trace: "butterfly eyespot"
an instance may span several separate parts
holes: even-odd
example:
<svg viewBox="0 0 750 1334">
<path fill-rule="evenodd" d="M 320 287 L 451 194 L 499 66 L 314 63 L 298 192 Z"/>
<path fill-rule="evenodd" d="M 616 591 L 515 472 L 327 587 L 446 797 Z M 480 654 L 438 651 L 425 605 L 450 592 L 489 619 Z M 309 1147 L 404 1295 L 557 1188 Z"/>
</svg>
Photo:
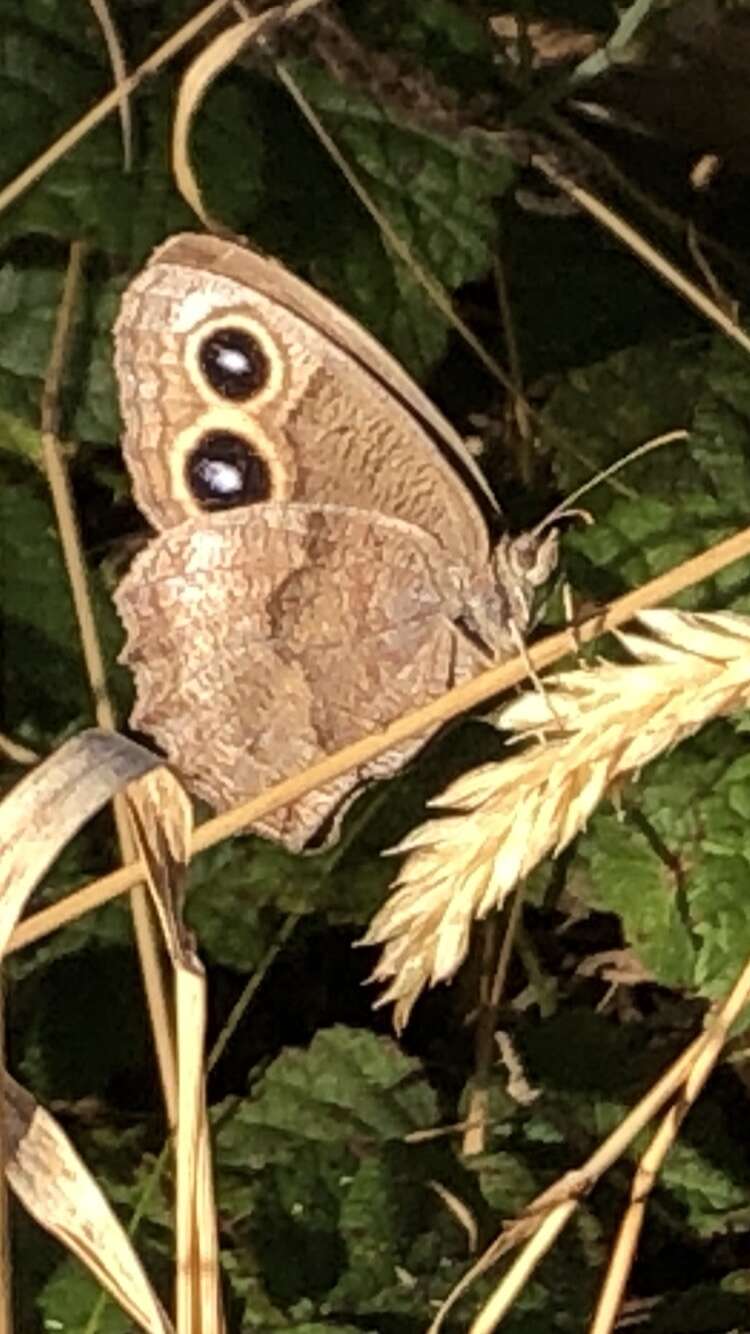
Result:
<svg viewBox="0 0 750 1334">
<path fill-rule="evenodd" d="M 201 343 L 198 354 L 200 367 L 211 388 L 223 398 L 233 401 L 242 401 L 252 398 L 266 385 L 270 374 L 268 357 L 260 342 L 247 331 L 238 327 L 226 326 L 212 331 Z"/>
<path fill-rule="evenodd" d="M 202 508 L 207 511 L 222 510 L 268 500 L 272 493 L 270 470 L 264 458 L 255 451 L 246 439 L 227 431 L 216 431 L 205 433 L 185 461 L 186 480 L 190 493 Z"/>
</svg>

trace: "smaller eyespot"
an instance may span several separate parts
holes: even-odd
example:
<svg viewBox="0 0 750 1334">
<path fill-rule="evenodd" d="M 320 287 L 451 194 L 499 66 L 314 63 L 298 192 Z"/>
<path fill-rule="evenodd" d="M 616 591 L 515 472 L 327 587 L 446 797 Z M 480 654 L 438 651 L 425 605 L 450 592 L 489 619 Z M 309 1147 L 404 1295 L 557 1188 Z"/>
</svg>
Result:
<svg viewBox="0 0 750 1334">
<path fill-rule="evenodd" d="M 200 367 L 212 389 L 223 398 L 233 401 L 242 401 L 252 398 L 267 384 L 270 373 L 268 357 L 260 342 L 243 328 L 227 326 L 215 329 L 201 343 L 198 353 Z"/>
<path fill-rule="evenodd" d="M 267 500 L 271 497 L 272 489 L 269 468 L 264 458 L 254 451 L 250 442 L 228 431 L 214 431 L 205 433 L 185 461 L 186 481 L 191 494 L 204 510 L 222 510 Z"/>
</svg>

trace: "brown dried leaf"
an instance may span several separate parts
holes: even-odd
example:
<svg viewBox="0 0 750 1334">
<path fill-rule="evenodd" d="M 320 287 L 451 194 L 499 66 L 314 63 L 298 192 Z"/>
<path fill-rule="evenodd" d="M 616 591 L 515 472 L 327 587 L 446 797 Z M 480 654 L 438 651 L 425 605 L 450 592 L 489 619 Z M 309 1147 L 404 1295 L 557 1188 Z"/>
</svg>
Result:
<svg viewBox="0 0 750 1334">
<path fill-rule="evenodd" d="M 195 958 L 191 939 L 182 918 L 186 876 L 193 825 L 192 805 L 183 787 L 170 770 L 162 766 L 130 784 L 126 798 L 133 821 L 140 852 L 147 869 L 147 882 L 153 904 L 159 918 L 166 946 L 174 966 L 193 966 Z"/>
<path fill-rule="evenodd" d="M 55 1120 L 20 1086 L 6 1072 L 4 1090 L 5 1132 L 9 1154 L 6 1167 L 7 1181 L 30 1214 L 78 1257 L 138 1325 L 151 1334 L 171 1334 L 172 1325 L 153 1291 L 129 1239 L 95 1181 Z"/>
<path fill-rule="evenodd" d="M 83 1262 L 139 1325 L 155 1334 L 172 1328 L 152 1290 L 131 1243 L 95 1182 L 52 1117 L 6 1074 L 4 1089 L 5 1136 L 7 1152 L 5 1168 L 9 1183 L 32 1214 Z M 92 729 L 71 740 L 31 772 L 10 792 L 0 807 L 0 950 L 1 954 L 31 892 L 65 844 L 90 817 L 132 780 L 161 765 L 160 758 L 120 735 Z"/>
<path fill-rule="evenodd" d="M 177 1264 L 176 1308 L 178 1328 L 219 1333 L 223 1327 L 210 1147 L 206 1114 L 204 1067 L 204 1046 L 206 1019 L 206 989 L 204 972 L 182 918 L 185 875 L 189 859 L 192 828 L 192 806 L 183 788 L 169 770 L 163 767 L 130 785 L 127 796 L 139 847 L 146 869 L 146 881 L 161 925 L 174 970 L 177 1043 L 178 1101 L 175 1134 Z"/>
<path fill-rule="evenodd" d="M 161 759 L 143 747 L 117 734 L 91 729 L 70 740 L 21 780 L 0 804 L 0 957 L 5 951 L 8 940 L 32 891 L 61 850 L 88 819 L 129 782 L 162 764 Z"/>
</svg>

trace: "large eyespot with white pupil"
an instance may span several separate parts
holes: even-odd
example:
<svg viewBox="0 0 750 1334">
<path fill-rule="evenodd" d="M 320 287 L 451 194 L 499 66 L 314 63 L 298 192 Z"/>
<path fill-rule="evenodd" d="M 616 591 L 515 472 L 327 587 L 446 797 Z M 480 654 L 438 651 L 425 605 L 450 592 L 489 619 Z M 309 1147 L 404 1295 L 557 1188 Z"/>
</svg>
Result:
<svg viewBox="0 0 750 1334">
<path fill-rule="evenodd" d="M 268 329 L 257 319 L 243 312 L 229 309 L 196 326 L 187 337 L 186 364 L 193 384 L 204 401 L 236 406 L 255 413 L 283 392 L 287 377 L 284 351 Z"/>
<path fill-rule="evenodd" d="M 216 328 L 201 342 L 198 352 L 198 359 L 201 370 L 212 389 L 221 397 L 233 402 L 241 402 L 252 398 L 267 385 L 270 373 L 270 366 L 265 352 L 257 338 L 244 329 L 230 325 Z"/>
<path fill-rule="evenodd" d="M 189 493 L 203 511 L 215 511 L 262 502 L 271 498 L 273 489 L 270 469 L 266 460 L 260 453 L 254 451 L 249 441 L 229 431 L 213 430 L 202 435 L 185 458 L 185 483 Z"/>
<path fill-rule="evenodd" d="M 268 434 L 243 406 L 226 404 L 208 407 L 172 439 L 168 454 L 169 476 L 169 510 L 163 503 L 160 526 L 169 527 L 188 517 L 229 509 L 292 499 L 295 491 L 297 472 L 294 452 L 281 431 Z M 160 486 L 164 494 L 163 477 Z"/>
</svg>

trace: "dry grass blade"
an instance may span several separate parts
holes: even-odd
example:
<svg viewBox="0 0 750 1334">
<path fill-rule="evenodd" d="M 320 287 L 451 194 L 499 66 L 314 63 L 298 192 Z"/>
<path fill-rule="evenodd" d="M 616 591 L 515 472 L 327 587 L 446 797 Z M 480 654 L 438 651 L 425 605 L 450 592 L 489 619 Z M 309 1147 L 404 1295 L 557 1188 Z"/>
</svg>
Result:
<svg viewBox="0 0 750 1334">
<path fill-rule="evenodd" d="M 4 1077 L 4 1111 L 9 1154 L 7 1169 L 8 1182 L 29 1213 L 77 1256 L 139 1326 L 151 1334 L 167 1334 L 173 1327 L 157 1299 L 124 1230 L 88 1170 L 54 1119 L 6 1073 Z"/>
<path fill-rule="evenodd" d="M 432 1179 L 428 1184 L 463 1229 L 466 1235 L 468 1253 L 472 1254 L 476 1249 L 479 1235 L 478 1223 L 474 1214 L 462 1199 L 440 1182 Z"/>
<path fill-rule="evenodd" d="M 189 860 L 193 821 L 192 805 L 183 787 L 166 767 L 162 767 L 149 772 L 130 785 L 125 798 L 132 817 L 139 850 L 147 870 L 147 881 L 152 903 L 160 923 L 165 944 L 171 960 L 175 967 L 188 958 L 192 959 L 191 939 L 182 919 L 186 871 Z"/>
<path fill-rule="evenodd" d="M 37 753 L 12 738 L 0 733 L 0 753 L 7 757 L 13 763 L 26 766 L 36 764 L 40 758 Z"/>
<path fill-rule="evenodd" d="M 206 990 L 204 973 L 182 919 L 182 905 L 192 829 L 192 807 L 183 789 L 167 768 L 160 768 L 129 787 L 128 798 L 140 851 L 146 868 L 146 878 L 174 970 L 177 1041 L 178 1111 L 175 1138 L 176 1172 L 177 1277 L 176 1306 L 178 1329 L 220 1334 L 222 1327 L 218 1255 L 204 1084 L 204 1040 L 206 1020 Z"/>
<path fill-rule="evenodd" d="M 654 610 L 639 617 L 652 636 L 620 635 L 638 665 L 621 666 L 602 661 L 595 667 L 546 678 L 544 693 L 530 691 L 511 703 L 500 716 L 500 725 L 519 734 L 542 733 L 542 738 L 511 759 L 474 770 L 450 786 L 434 804 L 454 812 L 421 825 L 396 850 L 409 853 L 396 882 L 397 891 L 374 919 L 365 941 L 385 946 L 373 978 L 389 983 L 379 1003 L 395 1002 L 395 1024 L 402 1028 L 421 989 L 451 977 L 466 956 L 472 923 L 503 903 L 509 893 L 547 853 L 558 854 L 582 828 L 614 780 L 636 770 L 718 715 L 746 705 L 750 699 L 750 620 L 735 614 L 693 615 Z"/>
<path fill-rule="evenodd" d="M 91 729 L 64 744 L 61 748 L 27 775 L 6 797 L 0 807 L 0 955 L 4 954 L 11 933 L 30 894 L 60 851 L 89 818 L 129 782 L 162 763 L 159 757 L 123 737 Z"/>
<path fill-rule="evenodd" d="M 32 1098 L 5 1076 L 5 1130 L 8 1154 L 6 1169 L 10 1184 L 37 1219 L 82 1260 L 143 1329 L 163 1332 L 171 1327 L 151 1289 L 125 1233 L 95 1183 L 53 1119 L 36 1106 Z M 71 740 L 31 772 L 7 795 L 0 808 L 0 954 L 4 953 L 12 931 L 28 897 L 57 855 L 84 822 L 126 785 L 161 764 L 161 760 L 137 744 L 117 735 L 91 730 Z"/>
<path fill-rule="evenodd" d="M 412 278 L 420 286 L 434 306 L 471 349 L 489 372 L 512 396 L 516 397 L 516 389 L 507 371 L 487 350 L 484 344 L 454 307 L 453 301 L 429 269 L 419 262 L 415 254 L 392 223 L 387 212 L 379 207 L 331 136 L 285 64 L 277 61 L 275 67 L 278 78 L 310 125 L 319 140 L 357 198 L 378 227 L 383 241 L 388 248 L 409 271 Z"/>
<path fill-rule="evenodd" d="M 172 125 L 172 165 L 177 188 L 207 230 L 221 233 L 224 229 L 205 209 L 200 190 L 190 159 L 189 140 L 193 118 L 212 83 L 240 51 L 263 21 L 263 16 L 258 16 L 253 24 L 238 23 L 221 33 L 193 60 L 181 82 Z"/>
<path fill-rule="evenodd" d="M 235 58 L 243 47 L 271 25 L 292 20 L 322 0 L 292 0 L 291 4 L 275 6 L 259 15 L 252 15 L 220 33 L 191 63 L 181 82 L 172 127 L 172 163 L 176 184 L 186 201 L 207 229 L 221 234 L 227 230 L 209 214 L 205 208 L 190 158 L 189 141 L 193 118 L 214 81 Z"/>
</svg>

